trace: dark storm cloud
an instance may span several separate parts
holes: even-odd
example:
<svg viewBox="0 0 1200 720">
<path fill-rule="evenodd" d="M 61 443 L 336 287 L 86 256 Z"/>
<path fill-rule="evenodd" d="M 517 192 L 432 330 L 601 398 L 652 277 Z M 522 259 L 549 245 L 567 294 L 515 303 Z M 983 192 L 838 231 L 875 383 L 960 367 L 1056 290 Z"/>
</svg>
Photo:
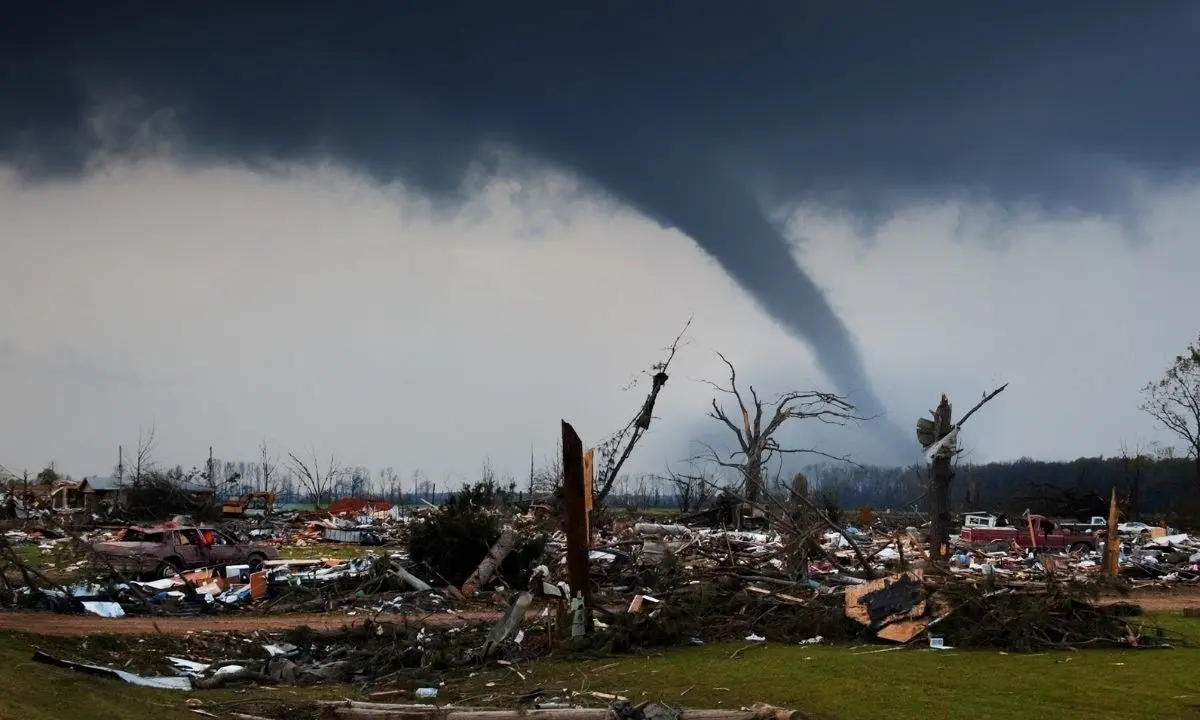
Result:
<svg viewBox="0 0 1200 720">
<path fill-rule="evenodd" d="M 828 377 L 873 412 L 879 409 L 850 334 L 814 282 L 792 263 L 785 241 L 764 216 L 752 190 L 839 201 L 862 216 L 886 212 L 889 200 L 978 192 L 1004 204 L 1034 201 L 1052 210 L 1113 211 L 1118 197 L 1102 169 L 1114 164 L 1165 177 L 1187 170 L 1200 158 L 1195 128 L 1200 117 L 1200 6 L 1187 2 L 861 2 L 610 0 L 596 3 L 534 2 L 334 3 L 309 2 L 210 3 L 195 9 L 164 3 L 30 3 L 0 23 L 0 149 L 32 179 L 80 172 L 89 147 L 79 125 L 96 90 L 131 89 L 157 107 L 174 107 L 192 159 L 268 160 L 326 154 L 387 181 L 400 176 L 435 195 L 452 198 L 465 167 L 488 141 L 504 143 L 581 175 L 661 223 L 683 230 L 720 263 L 780 323 L 809 342 Z"/>
</svg>

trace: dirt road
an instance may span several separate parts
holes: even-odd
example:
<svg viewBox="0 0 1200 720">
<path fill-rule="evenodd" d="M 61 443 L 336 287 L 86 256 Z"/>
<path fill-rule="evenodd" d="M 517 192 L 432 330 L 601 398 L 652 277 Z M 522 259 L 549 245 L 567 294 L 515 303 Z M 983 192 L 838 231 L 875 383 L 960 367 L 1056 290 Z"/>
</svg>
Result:
<svg viewBox="0 0 1200 720">
<path fill-rule="evenodd" d="M 62 615 L 45 612 L 0 613 L 0 632 L 11 631 L 53 636 L 78 636 L 96 633 L 131 635 L 183 635 L 199 631 L 222 632 L 280 631 L 303 626 L 324 630 L 335 630 L 369 619 L 366 613 L 351 615 L 336 612 L 321 614 L 257 615 L 248 614 L 189 617 L 143 617 L 103 618 L 87 615 Z M 1172 612 L 1200 608 L 1200 587 L 1174 590 L 1136 593 L 1127 598 L 1113 596 L 1102 598 L 1101 603 L 1124 601 L 1136 603 L 1149 613 Z M 456 613 L 414 614 L 385 613 L 378 616 L 380 621 L 401 622 L 407 620 L 428 626 L 466 621 L 495 621 L 501 616 L 498 611 L 480 610 Z"/>
<path fill-rule="evenodd" d="M 1100 603 L 1105 604 L 1117 602 L 1130 602 L 1141 606 L 1146 613 L 1178 612 L 1188 609 L 1200 609 L 1200 589 L 1191 588 L 1174 591 L 1162 591 L 1135 593 L 1128 597 L 1122 597 L 1110 596 L 1101 598 Z"/>
</svg>

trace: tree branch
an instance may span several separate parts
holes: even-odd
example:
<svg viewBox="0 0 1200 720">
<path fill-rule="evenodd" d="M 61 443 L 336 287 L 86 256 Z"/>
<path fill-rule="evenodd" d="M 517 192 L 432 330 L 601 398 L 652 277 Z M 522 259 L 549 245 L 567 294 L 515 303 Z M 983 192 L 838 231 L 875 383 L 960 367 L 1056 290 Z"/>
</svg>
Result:
<svg viewBox="0 0 1200 720">
<path fill-rule="evenodd" d="M 595 504 L 602 505 L 610 493 L 618 475 L 644 433 L 648 431 L 653 417 L 653 411 L 659 394 L 669 378 L 667 372 L 682 343 L 694 319 L 690 317 L 667 349 L 668 353 L 666 359 L 652 366 L 651 387 L 640 411 L 620 430 L 603 443 L 599 449 L 604 460 L 599 477 L 599 490 L 594 495 Z"/>
</svg>

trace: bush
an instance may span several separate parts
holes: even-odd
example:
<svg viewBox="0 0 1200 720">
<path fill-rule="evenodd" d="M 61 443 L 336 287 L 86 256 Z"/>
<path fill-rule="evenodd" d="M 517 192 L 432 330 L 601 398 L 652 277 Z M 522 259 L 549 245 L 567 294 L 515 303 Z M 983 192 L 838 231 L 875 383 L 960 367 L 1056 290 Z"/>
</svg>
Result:
<svg viewBox="0 0 1200 720">
<path fill-rule="evenodd" d="M 149 520 L 162 520 L 178 515 L 188 516 L 199 521 L 214 519 L 220 516 L 220 508 L 213 503 L 201 501 L 196 497 L 185 492 L 166 475 L 156 473 L 134 480 L 132 485 L 124 490 L 124 512 L 130 517 Z"/>
<path fill-rule="evenodd" d="M 512 510 L 510 494 L 501 490 L 492 482 L 480 482 L 449 495 L 440 512 L 425 517 L 413 527 L 409 541 L 409 557 L 416 564 L 418 573 L 428 572 L 433 582 L 445 582 L 458 587 L 465 582 L 501 534 L 502 524 L 499 511 Z M 511 586 L 524 586 L 533 567 L 540 562 L 545 548 L 545 537 L 539 534 L 533 538 L 519 537 L 515 547 L 500 567 L 500 577 Z"/>
</svg>

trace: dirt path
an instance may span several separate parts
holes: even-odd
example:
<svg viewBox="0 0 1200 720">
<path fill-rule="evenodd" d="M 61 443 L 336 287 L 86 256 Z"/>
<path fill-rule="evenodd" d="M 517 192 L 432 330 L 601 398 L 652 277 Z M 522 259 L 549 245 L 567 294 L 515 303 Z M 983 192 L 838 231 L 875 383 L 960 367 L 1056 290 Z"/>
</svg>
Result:
<svg viewBox="0 0 1200 720">
<path fill-rule="evenodd" d="M 1101 604 L 1109 604 L 1117 602 L 1129 602 L 1141 606 L 1146 613 L 1178 612 L 1187 609 L 1195 609 L 1200 608 L 1200 588 L 1189 588 L 1172 591 L 1160 591 L 1134 593 L 1128 597 L 1107 596 L 1100 599 Z"/>
</svg>

